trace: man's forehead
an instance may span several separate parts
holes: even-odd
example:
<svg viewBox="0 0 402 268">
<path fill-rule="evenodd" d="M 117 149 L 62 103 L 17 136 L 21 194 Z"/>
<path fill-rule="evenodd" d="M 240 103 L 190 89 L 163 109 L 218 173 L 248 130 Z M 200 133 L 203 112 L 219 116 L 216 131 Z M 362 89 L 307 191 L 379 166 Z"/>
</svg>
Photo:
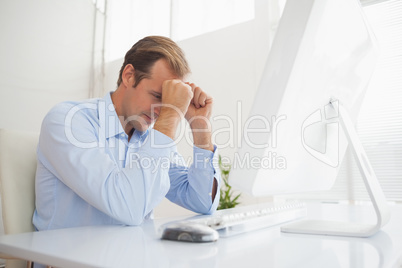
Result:
<svg viewBox="0 0 402 268">
<path fill-rule="evenodd" d="M 184 78 L 178 76 L 165 59 L 158 59 L 153 65 L 150 71 L 150 73 L 151 79 L 155 79 L 162 78 L 163 80 L 167 80 L 176 79 L 182 80 Z"/>
</svg>

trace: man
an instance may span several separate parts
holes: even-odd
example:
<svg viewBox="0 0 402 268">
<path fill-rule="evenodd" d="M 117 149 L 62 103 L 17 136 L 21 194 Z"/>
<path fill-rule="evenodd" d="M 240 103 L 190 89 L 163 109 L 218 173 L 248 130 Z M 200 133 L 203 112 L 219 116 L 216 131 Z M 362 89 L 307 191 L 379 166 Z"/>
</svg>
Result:
<svg viewBox="0 0 402 268">
<path fill-rule="evenodd" d="M 213 102 L 211 97 L 193 83 L 184 82 L 185 77 L 190 71 L 182 50 L 171 40 L 164 37 L 152 36 L 140 40 L 128 51 L 120 71 L 117 91 L 108 94 L 102 99 L 93 99 L 82 102 L 65 102 L 55 106 L 44 118 L 37 152 L 38 162 L 36 177 L 36 208 L 33 218 L 33 223 L 38 230 L 45 230 L 77 226 L 109 224 L 138 225 L 144 220 L 152 216 L 152 210 L 166 197 L 173 202 L 198 213 L 211 214 L 216 210 L 219 200 L 219 170 L 213 166 L 216 147 L 211 142 L 211 131 L 209 123 Z M 184 116 L 188 122 L 193 133 L 194 151 L 193 164 L 188 168 L 183 163 L 182 158 L 177 152 L 174 140 L 179 123 Z"/>
</svg>

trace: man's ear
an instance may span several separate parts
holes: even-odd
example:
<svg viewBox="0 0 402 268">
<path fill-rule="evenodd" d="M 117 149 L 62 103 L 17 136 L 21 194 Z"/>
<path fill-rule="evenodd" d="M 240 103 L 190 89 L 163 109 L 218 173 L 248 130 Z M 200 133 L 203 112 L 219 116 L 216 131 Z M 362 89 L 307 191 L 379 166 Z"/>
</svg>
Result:
<svg viewBox="0 0 402 268">
<path fill-rule="evenodd" d="M 127 64 L 124 69 L 122 75 L 122 80 L 123 84 L 127 87 L 131 87 L 134 85 L 135 81 L 134 75 L 135 71 L 134 66 L 133 68 L 132 64 Z"/>
</svg>

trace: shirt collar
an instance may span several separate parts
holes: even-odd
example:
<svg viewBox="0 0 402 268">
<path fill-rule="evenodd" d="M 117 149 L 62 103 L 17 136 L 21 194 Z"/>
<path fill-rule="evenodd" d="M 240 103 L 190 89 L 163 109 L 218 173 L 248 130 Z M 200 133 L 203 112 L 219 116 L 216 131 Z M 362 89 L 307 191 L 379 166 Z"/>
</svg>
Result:
<svg viewBox="0 0 402 268">
<path fill-rule="evenodd" d="M 111 93 L 113 92 L 109 92 L 99 101 L 98 106 L 98 108 L 100 124 L 101 129 L 103 129 L 103 133 L 104 133 L 106 138 L 108 138 L 125 133 L 120 122 L 114 106 L 111 97 Z"/>
<path fill-rule="evenodd" d="M 113 103 L 111 97 L 112 92 L 108 92 L 99 103 L 98 106 L 99 117 L 101 129 L 104 129 L 103 134 L 104 132 L 106 138 L 115 137 L 113 136 L 124 134 L 126 135 L 124 130 L 121 124 L 117 114 Z M 147 135 L 149 131 L 147 130 L 143 132 L 135 130 L 132 136 L 131 140 L 135 140 L 144 139 Z"/>
</svg>

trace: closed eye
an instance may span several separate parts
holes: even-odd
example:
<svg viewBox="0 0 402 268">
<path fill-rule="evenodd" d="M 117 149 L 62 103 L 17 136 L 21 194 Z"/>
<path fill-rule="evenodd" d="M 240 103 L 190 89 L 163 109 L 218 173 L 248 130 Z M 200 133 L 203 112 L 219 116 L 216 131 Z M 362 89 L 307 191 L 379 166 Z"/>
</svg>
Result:
<svg viewBox="0 0 402 268">
<path fill-rule="evenodd" d="M 161 100 L 161 95 L 159 94 L 152 94 L 156 99 Z"/>
<path fill-rule="evenodd" d="M 149 92 L 152 96 L 158 100 L 161 100 L 161 93 L 158 92 L 153 90 L 150 90 Z"/>
</svg>

